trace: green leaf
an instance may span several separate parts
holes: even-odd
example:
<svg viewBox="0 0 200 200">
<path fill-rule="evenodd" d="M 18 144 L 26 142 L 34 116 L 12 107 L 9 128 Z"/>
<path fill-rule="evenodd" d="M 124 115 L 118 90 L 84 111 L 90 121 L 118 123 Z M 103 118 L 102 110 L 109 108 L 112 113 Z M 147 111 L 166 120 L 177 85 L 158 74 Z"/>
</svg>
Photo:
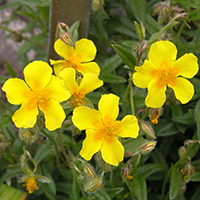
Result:
<svg viewBox="0 0 200 200">
<path fill-rule="evenodd" d="M 122 62 L 121 58 L 117 55 L 119 54 L 117 54 L 115 55 L 110 58 L 105 60 L 105 65 L 104 63 L 101 67 L 101 74 L 109 73 L 114 71 Z"/>
<path fill-rule="evenodd" d="M 179 3 L 184 5 L 188 7 L 199 8 L 200 6 L 200 2 L 197 0 L 174 0 L 174 3 Z"/>
<path fill-rule="evenodd" d="M 178 130 L 173 122 L 166 123 L 166 122 L 164 119 L 163 122 L 161 121 L 160 120 L 161 124 L 160 122 L 159 126 L 155 126 L 156 128 L 154 129 L 158 130 L 156 132 L 157 134 L 155 135 L 159 136 L 164 137 L 172 135 L 179 133 L 179 130 Z"/>
<path fill-rule="evenodd" d="M 70 31 L 73 43 L 74 42 L 75 43 L 78 39 L 78 30 L 80 23 L 81 22 L 77 21 L 70 26 Z"/>
<path fill-rule="evenodd" d="M 118 188 L 106 189 L 106 190 L 110 196 L 111 200 L 112 199 L 121 193 L 124 189 L 123 187 L 116 187 Z"/>
<path fill-rule="evenodd" d="M 137 199 L 138 200 L 147 200 L 147 188 L 146 181 L 143 175 L 139 174 L 138 174 L 134 176 L 133 181 L 133 191 Z"/>
<path fill-rule="evenodd" d="M 159 32 L 160 28 L 161 28 L 157 21 L 148 14 L 146 12 L 145 19 L 145 27 L 148 33 L 151 35 L 157 32 Z"/>
<path fill-rule="evenodd" d="M 136 59 L 131 52 L 119 45 L 115 44 L 113 45 L 111 45 L 117 53 L 121 58 L 125 64 L 131 68 L 133 70 L 135 66 L 137 61 L 136 60 Z"/>
<path fill-rule="evenodd" d="M 132 138 L 127 139 L 122 142 L 125 149 L 125 152 L 134 152 L 134 153 L 138 152 L 140 148 L 143 144 L 147 142 L 147 140 L 140 136 L 139 135 L 136 139 Z"/>
<path fill-rule="evenodd" d="M 29 1 L 25 0 L 16 0 L 16 1 L 30 6 L 34 6 L 45 7 L 50 6 L 51 1 L 49 0 L 27 0 Z"/>
<path fill-rule="evenodd" d="M 139 23 L 139 21 L 142 21 L 143 23 L 145 22 L 146 6 L 146 1 L 144 0 L 129 0 L 130 6 L 132 10 L 133 14 Z"/>
<path fill-rule="evenodd" d="M 11 122 L 11 117 L 7 116 L 3 116 L 2 118 L 1 116 L 0 125 L 1 130 L 2 129 L 7 127 Z"/>
<path fill-rule="evenodd" d="M 191 112 L 187 112 L 189 113 L 186 113 L 181 116 L 176 116 L 172 118 L 172 121 L 187 125 L 191 125 L 195 124 L 194 114 Z"/>
<path fill-rule="evenodd" d="M 38 148 L 36 153 L 34 159 L 36 162 L 38 164 L 49 155 L 52 155 L 51 146 L 53 145 L 50 143 L 46 144 L 44 144 Z"/>
<path fill-rule="evenodd" d="M 178 24 L 178 22 L 176 21 L 172 21 L 172 20 L 167 23 L 169 24 L 167 24 L 159 30 L 159 32 L 153 34 L 148 41 L 147 49 L 148 48 L 149 48 L 151 44 L 157 41 L 159 37 L 169 29 Z"/>
<path fill-rule="evenodd" d="M 0 199 L 3 200 L 25 200 L 28 194 L 28 193 L 25 192 L 17 189 L 13 187 L 7 186 L 6 184 L 0 183 Z"/>
<path fill-rule="evenodd" d="M 200 18 L 200 8 L 197 9 L 193 11 L 188 14 L 188 21 L 192 21 L 199 20 Z"/>
<path fill-rule="evenodd" d="M 195 122 L 196 120 L 197 132 L 198 140 L 200 140 L 200 100 L 199 100 L 196 105 L 195 107 L 194 114 Z"/>
<path fill-rule="evenodd" d="M 108 83 L 123 83 L 127 81 L 126 79 L 120 76 L 115 75 L 111 74 L 100 74 L 99 78 L 105 82 Z"/>
<path fill-rule="evenodd" d="M 179 169 L 180 168 L 173 167 L 170 178 L 170 185 L 169 192 L 170 200 L 174 199 L 178 194 L 180 189 L 180 186 L 182 182 L 182 175 Z"/>
<path fill-rule="evenodd" d="M 145 179 L 152 175 L 153 174 L 157 172 L 163 172 L 161 173 L 166 174 L 167 170 L 166 166 L 165 168 L 161 163 L 148 163 L 150 164 L 146 164 L 140 167 L 139 167 L 137 172 L 140 173 L 142 173 L 143 174 Z"/>
<path fill-rule="evenodd" d="M 199 150 L 200 146 L 200 144 L 196 142 L 197 143 L 191 143 L 187 145 L 186 150 L 187 154 L 190 158 L 191 159 L 194 157 Z"/>
<path fill-rule="evenodd" d="M 1 177 L 0 182 L 4 182 L 7 178 L 8 179 L 18 176 L 19 175 L 25 174 L 24 173 L 21 168 L 17 167 L 12 167 L 14 168 L 9 168 L 6 173 L 3 173 L 5 174 Z"/>
<path fill-rule="evenodd" d="M 95 197 L 97 198 L 95 199 L 109 200 L 111 200 L 110 196 L 108 194 L 105 190 L 101 189 L 99 190 L 98 190 L 90 196 Z"/>
<path fill-rule="evenodd" d="M 10 65 L 8 61 L 6 60 L 5 59 L 5 64 L 6 68 L 9 73 L 13 78 L 17 76 L 16 73 Z"/>
<path fill-rule="evenodd" d="M 197 173 L 192 174 L 190 178 L 192 179 L 189 179 L 193 182 L 199 182 L 200 180 L 200 172 L 195 172 Z"/>
</svg>

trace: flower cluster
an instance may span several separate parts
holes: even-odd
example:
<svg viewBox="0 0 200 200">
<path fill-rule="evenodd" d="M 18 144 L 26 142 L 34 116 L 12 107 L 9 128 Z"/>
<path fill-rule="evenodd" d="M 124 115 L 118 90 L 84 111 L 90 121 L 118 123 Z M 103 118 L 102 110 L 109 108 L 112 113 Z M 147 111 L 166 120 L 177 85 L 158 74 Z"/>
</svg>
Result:
<svg viewBox="0 0 200 200">
<path fill-rule="evenodd" d="M 14 113 L 12 119 L 17 128 L 31 128 L 36 124 L 38 116 L 44 115 L 45 121 L 45 125 L 48 130 L 52 131 L 62 127 L 62 124 L 66 117 L 64 110 L 60 103 L 68 100 L 68 104 L 74 109 L 72 119 L 75 126 L 82 130 L 86 130 L 86 139 L 84 140 L 80 155 L 87 160 L 90 160 L 95 153 L 100 151 L 104 161 L 112 165 L 116 166 L 123 160 L 124 154 L 124 149 L 118 137 L 130 137 L 135 138 L 138 136 L 139 128 L 136 117 L 132 115 L 128 115 L 120 121 L 116 120 L 119 112 L 119 97 L 113 94 L 103 95 L 99 102 L 99 111 L 87 107 L 85 100 L 85 95 L 103 85 L 103 81 L 98 78 L 100 72 L 100 68 L 96 62 L 92 61 L 95 57 L 96 53 L 96 48 L 93 42 L 87 39 L 82 39 L 76 42 L 74 46 L 68 45 L 58 38 L 54 45 L 56 52 L 65 59 L 56 61 L 49 60 L 54 67 L 55 76 L 51 68 L 46 62 L 40 61 L 34 61 L 26 66 L 24 70 L 24 77 L 25 81 L 17 78 L 12 78 L 6 81 L 2 89 L 6 93 L 8 101 L 13 104 L 22 106 Z M 37 189 L 37 187 L 32 187 L 32 180 L 31 185 L 32 189 Z M 30 192 L 34 191 L 29 189 Z"/>
</svg>

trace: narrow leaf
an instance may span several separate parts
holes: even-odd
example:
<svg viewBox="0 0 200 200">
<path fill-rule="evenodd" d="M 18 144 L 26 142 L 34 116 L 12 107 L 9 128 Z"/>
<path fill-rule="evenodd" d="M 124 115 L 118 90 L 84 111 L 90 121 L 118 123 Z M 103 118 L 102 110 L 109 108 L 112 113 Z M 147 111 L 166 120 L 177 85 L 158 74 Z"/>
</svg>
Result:
<svg viewBox="0 0 200 200">
<path fill-rule="evenodd" d="M 138 200 L 147 200 L 147 188 L 146 181 L 143 175 L 139 174 L 137 175 L 135 175 L 133 179 L 133 190 L 135 195 Z"/>
<path fill-rule="evenodd" d="M 182 175 L 178 168 L 174 167 L 172 170 L 170 178 L 170 187 L 169 192 L 170 200 L 174 199 L 178 194 L 179 192 L 180 186 L 182 182 Z"/>
<path fill-rule="evenodd" d="M 133 70 L 135 66 L 137 61 L 136 60 L 136 59 L 131 52 L 119 45 L 115 44 L 113 45 L 112 46 L 117 53 L 121 58 L 125 64 L 131 68 Z"/>
<path fill-rule="evenodd" d="M 199 100 L 196 105 L 194 112 L 194 116 L 196 123 L 197 128 L 197 132 L 198 140 L 200 140 L 200 100 Z"/>
</svg>

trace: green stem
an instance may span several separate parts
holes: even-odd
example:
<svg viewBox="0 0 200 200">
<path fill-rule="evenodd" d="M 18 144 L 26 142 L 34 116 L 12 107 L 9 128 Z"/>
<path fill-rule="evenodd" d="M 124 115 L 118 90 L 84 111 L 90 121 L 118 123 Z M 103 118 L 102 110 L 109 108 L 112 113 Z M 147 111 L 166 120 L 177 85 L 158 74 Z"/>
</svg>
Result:
<svg viewBox="0 0 200 200">
<path fill-rule="evenodd" d="M 29 38 L 25 37 L 19 32 L 13 30 L 7 27 L 4 27 L 0 25 L 0 28 L 13 34 L 23 39 L 32 43 L 34 43 L 38 45 L 46 48 L 47 46 L 47 45 L 40 43 Z"/>
<path fill-rule="evenodd" d="M 19 158 L 17 156 L 13 151 L 11 145 L 11 143 L 8 139 L 6 135 L 3 131 L 0 131 L 4 136 L 6 140 L 6 141 L 8 144 L 9 150 L 14 158 L 15 158 L 16 161 L 19 162 Z"/>
<path fill-rule="evenodd" d="M 9 109 L 9 111 L 13 116 L 14 112 L 4 101 L 0 99 L 0 104 L 2 104 L 8 111 Z"/>
<path fill-rule="evenodd" d="M 43 130 L 40 130 L 46 137 L 50 139 L 50 141 L 54 144 L 55 150 L 55 154 L 58 168 L 65 177 L 68 178 L 68 177 L 63 170 L 63 169 L 60 162 L 59 153 L 57 145 L 54 139 L 48 134 Z"/>
<path fill-rule="evenodd" d="M 135 115 L 135 109 L 134 105 L 133 92 L 133 88 L 132 79 L 130 82 L 130 99 L 131 111 L 132 115 Z"/>
<path fill-rule="evenodd" d="M 177 34 L 174 42 L 176 43 L 180 36 L 182 32 L 184 27 L 185 27 L 185 24 L 183 22 Z"/>
<path fill-rule="evenodd" d="M 68 165 L 71 161 L 71 160 L 67 154 L 64 147 L 62 140 L 62 139 L 58 130 L 55 132 L 57 132 L 58 138 L 59 143 L 61 147 L 61 149 L 65 158 L 68 163 Z"/>
<path fill-rule="evenodd" d="M 123 101 L 122 112 L 123 116 L 126 114 L 127 100 L 130 88 L 130 87 L 132 83 L 131 84 L 129 80 L 129 83 L 123 96 Z"/>
</svg>

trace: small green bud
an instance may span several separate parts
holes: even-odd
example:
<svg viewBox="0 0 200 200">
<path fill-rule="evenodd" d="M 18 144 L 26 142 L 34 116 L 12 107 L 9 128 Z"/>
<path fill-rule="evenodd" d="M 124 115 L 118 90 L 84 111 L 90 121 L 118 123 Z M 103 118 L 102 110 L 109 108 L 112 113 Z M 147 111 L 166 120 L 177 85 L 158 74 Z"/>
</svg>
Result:
<svg viewBox="0 0 200 200">
<path fill-rule="evenodd" d="M 29 144 L 31 144 L 35 142 L 38 138 L 38 130 L 36 128 L 32 128 L 28 129 L 20 128 L 19 131 L 19 135 L 20 139 L 24 141 Z"/>
<path fill-rule="evenodd" d="M 104 4 L 104 0 L 94 0 L 92 5 L 92 9 L 94 12 L 99 11 L 101 10 Z"/>
<path fill-rule="evenodd" d="M 144 155 L 150 153 L 155 147 L 157 142 L 155 141 L 149 141 L 145 143 L 140 147 L 140 149 L 142 154 Z"/>
<path fill-rule="evenodd" d="M 135 26 L 137 35 L 139 40 L 142 42 L 145 38 L 145 28 L 142 22 L 140 20 L 140 24 L 138 24 L 135 20 L 134 22 Z"/>
<path fill-rule="evenodd" d="M 86 193 L 91 193 L 96 191 L 103 186 L 103 177 L 101 176 L 97 176 L 89 180 L 86 184 L 84 188 L 84 191 L 88 192 Z"/>
<path fill-rule="evenodd" d="M 155 133 L 150 123 L 145 121 L 141 121 L 140 124 L 140 129 L 142 132 L 143 133 L 148 136 L 154 139 L 156 139 Z"/>
</svg>

